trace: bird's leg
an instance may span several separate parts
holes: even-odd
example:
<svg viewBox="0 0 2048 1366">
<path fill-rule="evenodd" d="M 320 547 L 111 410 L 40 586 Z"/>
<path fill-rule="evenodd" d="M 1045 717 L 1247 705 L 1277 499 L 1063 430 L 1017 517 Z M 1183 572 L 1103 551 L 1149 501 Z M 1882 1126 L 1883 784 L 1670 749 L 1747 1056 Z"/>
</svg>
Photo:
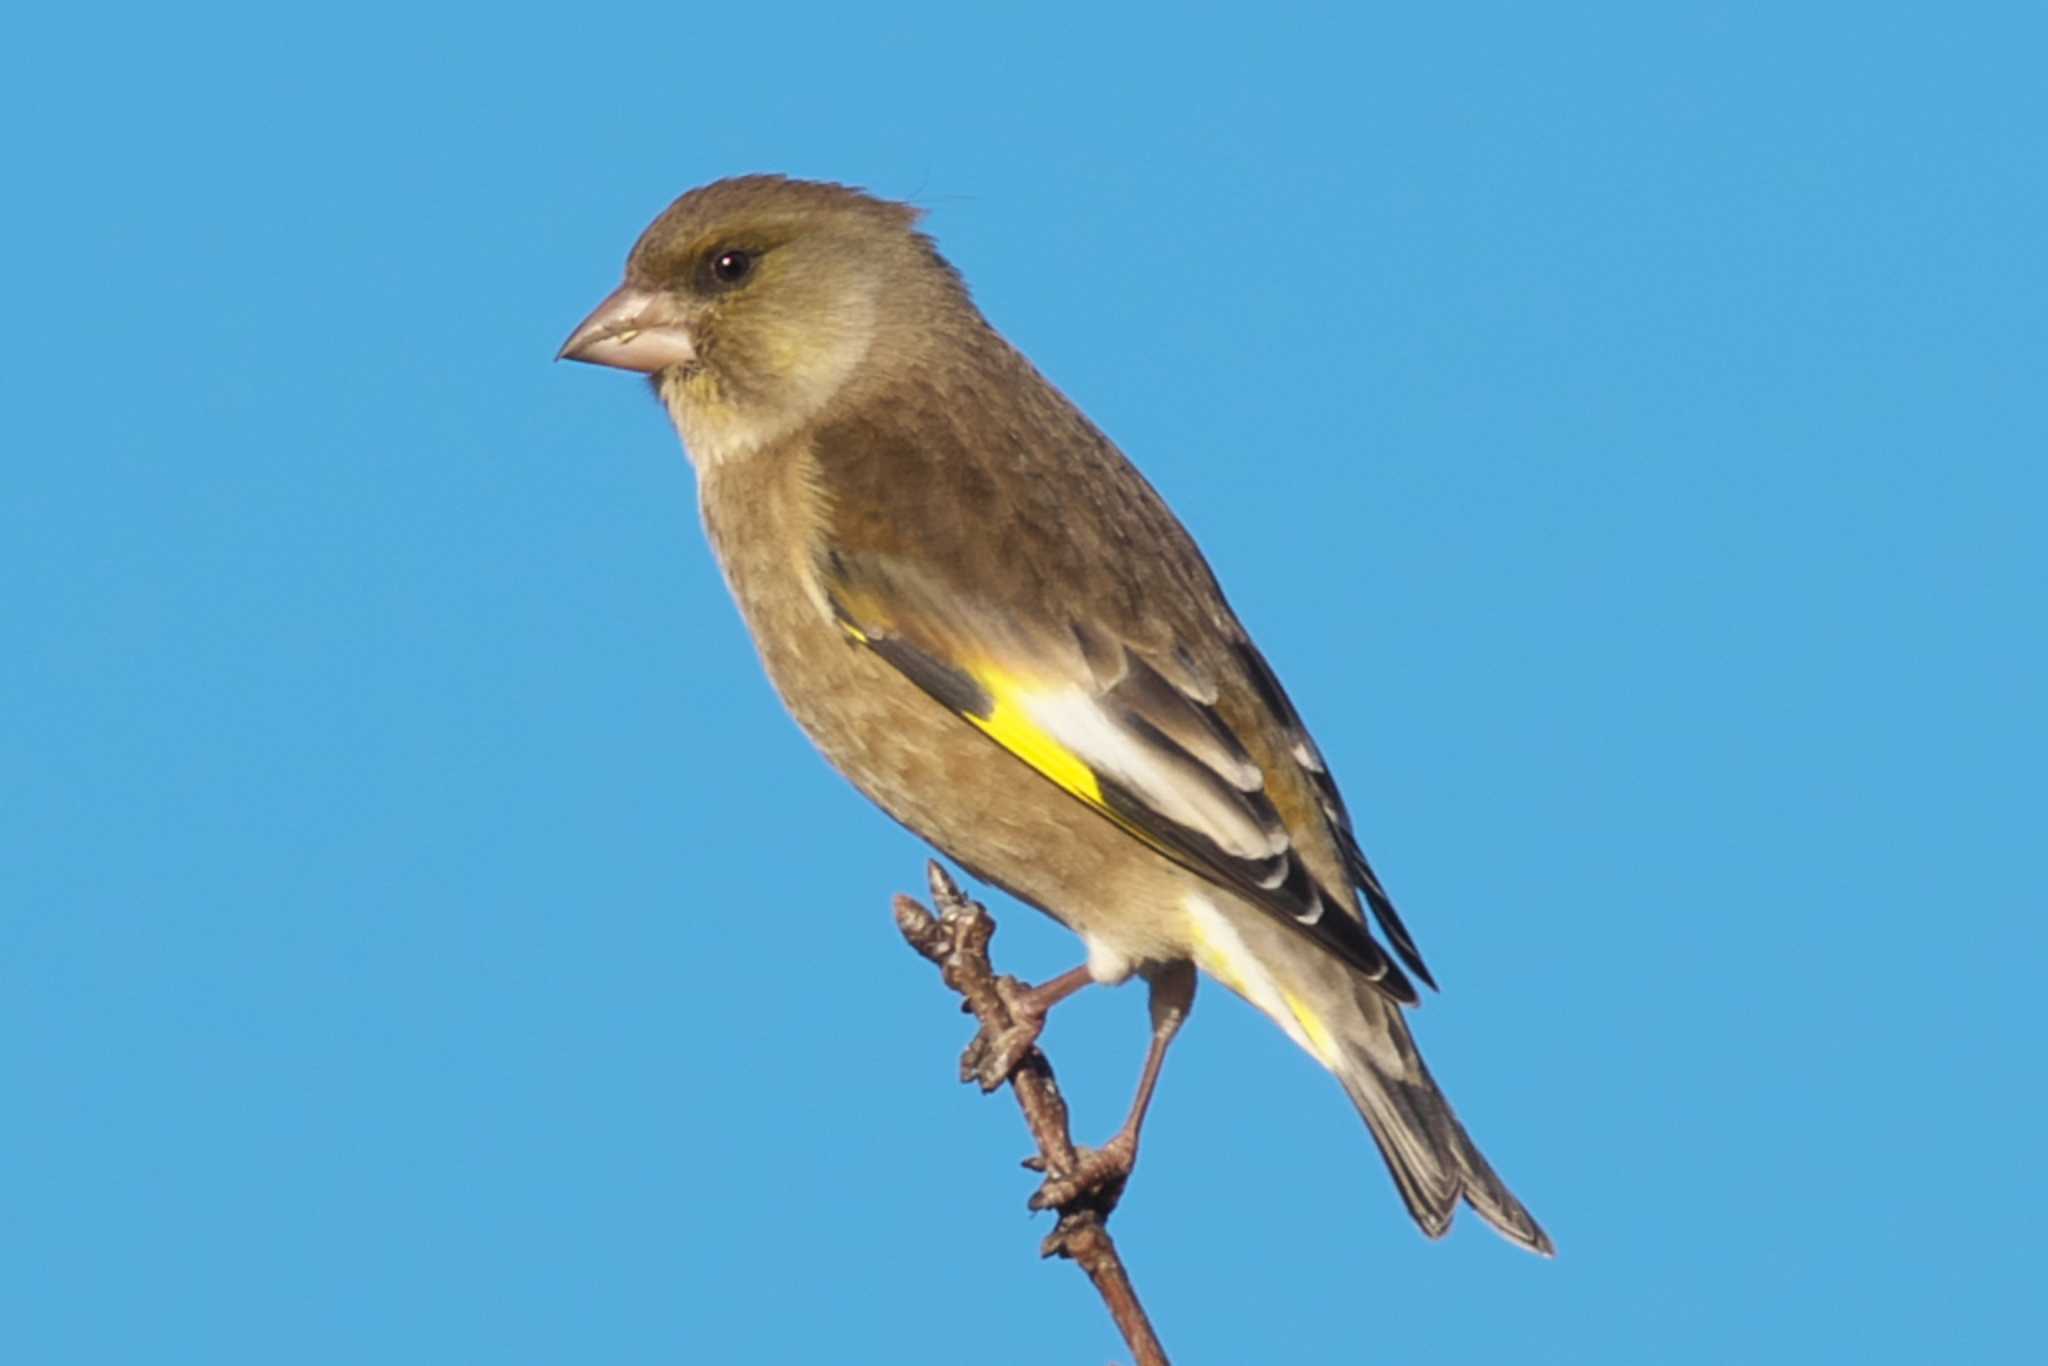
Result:
<svg viewBox="0 0 2048 1366">
<path fill-rule="evenodd" d="M 978 1082 L 984 1091 L 993 1091 L 1005 1082 L 1034 1047 L 1052 1007 L 1090 984 L 1093 980 L 1085 964 L 1051 978 L 1036 987 L 1028 987 L 1013 977 L 999 977 L 996 983 L 1012 1018 L 1010 1026 L 994 1034 L 985 1027 L 971 1042 L 961 1058 L 961 1080 Z"/>
<path fill-rule="evenodd" d="M 1148 973 L 1152 1036 L 1134 1100 L 1124 1124 L 1108 1142 L 1095 1149 L 1076 1149 L 1077 1164 L 1072 1172 L 1051 1174 L 1029 1203 L 1033 1209 L 1063 1208 L 1097 1192 L 1112 1207 L 1135 1166 L 1140 1134 L 1169 1047 L 1187 1017 L 1195 994 L 1196 974 L 1191 963 L 1178 963 Z"/>
</svg>

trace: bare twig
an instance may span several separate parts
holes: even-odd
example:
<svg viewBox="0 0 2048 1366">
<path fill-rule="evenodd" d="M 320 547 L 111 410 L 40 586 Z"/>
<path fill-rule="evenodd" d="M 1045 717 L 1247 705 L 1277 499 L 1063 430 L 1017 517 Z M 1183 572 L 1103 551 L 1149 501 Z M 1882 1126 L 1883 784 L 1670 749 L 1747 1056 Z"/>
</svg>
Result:
<svg viewBox="0 0 2048 1366">
<path fill-rule="evenodd" d="M 895 923 L 913 948 L 941 969 L 944 983 L 963 997 L 964 1007 L 980 1021 L 983 1040 L 1001 1037 L 1017 1024 L 987 953 L 996 926 L 983 907 L 966 896 L 935 860 L 927 868 L 936 916 L 907 895 L 894 898 Z M 1060 1256 L 1075 1260 L 1089 1277 L 1140 1366 L 1166 1366 L 1167 1358 L 1143 1309 L 1105 1224 L 1120 1192 L 1120 1183 L 1107 1189 L 1085 1192 L 1055 1210 L 1059 1221 L 1041 1244 L 1041 1256 Z M 1075 1173 L 1077 1162 L 1066 1108 L 1045 1055 L 1033 1046 L 1008 1079 L 1040 1153 L 1028 1164 L 1057 1178 Z M 962 1080 L 974 1080 L 977 1047 L 971 1044 Z"/>
</svg>

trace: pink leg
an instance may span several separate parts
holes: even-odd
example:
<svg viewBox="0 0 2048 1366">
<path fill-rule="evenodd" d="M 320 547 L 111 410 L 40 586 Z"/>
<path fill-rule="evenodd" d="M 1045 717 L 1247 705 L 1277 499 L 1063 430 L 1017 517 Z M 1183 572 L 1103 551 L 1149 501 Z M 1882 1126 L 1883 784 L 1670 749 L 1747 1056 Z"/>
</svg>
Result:
<svg viewBox="0 0 2048 1366">
<path fill-rule="evenodd" d="M 1142 1127 L 1158 1081 L 1169 1046 L 1181 1028 L 1193 1003 L 1196 978 L 1192 966 L 1184 963 L 1162 968 L 1149 975 L 1152 1035 L 1134 1100 L 1123 1126 L 1102 1147 L 1077 1151 L 1077 1166 L 1074 1172 L 1051 1175 L 1030 1202 L 1034 1209 L 1063 1208 L 1089 1195 L 1098 1195 L 1112 1207 L 1135 1166 Z"/>
</svg>

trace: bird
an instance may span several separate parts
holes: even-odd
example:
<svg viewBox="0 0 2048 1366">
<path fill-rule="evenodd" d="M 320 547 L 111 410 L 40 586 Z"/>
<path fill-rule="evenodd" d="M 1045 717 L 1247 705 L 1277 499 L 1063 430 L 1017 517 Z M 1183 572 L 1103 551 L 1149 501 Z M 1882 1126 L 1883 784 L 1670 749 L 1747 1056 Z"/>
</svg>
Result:
<svg viewBox="0 0 2048 1366">
<path fill-rule="evenodd" d="M 694 466 L 706 537 L 781 702 L 831 765 L 890 816 L 973 875 L 1048 914 L 1080 937 L 1085 961 L 1016 997 L 1023 1033 L 994 1066 L 1013 1067 L 1053 1006 L 1092 983 L 1146 982 L 1152 1033 L 1126 1122 L 1070 1176 L 1039 1192 L 1049 1204 L 1129 1176 L 1162 1064 L 1204 974 L 1250 1002 L 1338 1080 L 1361 1115 L 1413 1220 L 1429 1238 L 1443 1236 L 1461 1202 L 1513 1243 L 1549 1257 L 1553 1242 L 1479 1152 L 1423 1062 L 1403 1013 L 1435 979 L 1360 844 L 1331 768 L 1187 530 L 1120 449 L 988 322 L 912 206 L 837 183 L 761 174 L 718 180 L 684 192 L 644 230 L 626 258 L 623 282 L 575 327 L 556 356 L 645 375 Z"/>
</svg>

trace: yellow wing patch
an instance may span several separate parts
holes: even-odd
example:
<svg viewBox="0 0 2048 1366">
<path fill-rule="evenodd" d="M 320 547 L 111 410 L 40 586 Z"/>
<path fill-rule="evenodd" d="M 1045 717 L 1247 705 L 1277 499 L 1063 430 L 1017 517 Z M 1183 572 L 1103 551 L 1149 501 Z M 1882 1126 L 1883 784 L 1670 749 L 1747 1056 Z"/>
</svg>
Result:
<svg viewBox="0 0 2048 1366">
<path fill-rule="evenodd" d="M 1030 715 L 1026 701 L 1034 691 L 1021 679 L 994 667 L 969 668 L 970 675 L 986 690 L 994 704 L 988 716 L 965 715 L 971 723 L 1064 790 L 1098 808 L 1105 806 L 1100 781 L 1088 765 L 1043 729 Z"/>
<path fill-rule="evenodd" d="M 955 707 L 956 713 L 1063 790 L 1114 817 L 1107 806 L 1099 779 L 1088 764 L 1041 726 L 1031 714 L 1031 700 L 1044 690 L 1032 681 L 986 660 L 952 667 L 987 698 L 986 712 Z M 839 625 L 853 641 L 877 649 L 878 640 L 842 614 Z"/>
</svg>

